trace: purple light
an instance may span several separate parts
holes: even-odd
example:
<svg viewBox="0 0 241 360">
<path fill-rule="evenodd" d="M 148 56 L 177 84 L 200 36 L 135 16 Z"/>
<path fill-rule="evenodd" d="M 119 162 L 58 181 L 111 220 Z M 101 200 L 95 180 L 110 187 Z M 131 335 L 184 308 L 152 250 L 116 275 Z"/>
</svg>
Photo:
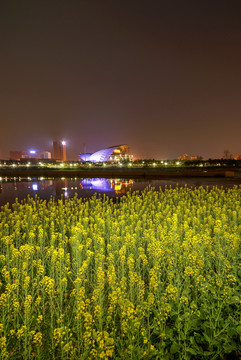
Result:
<svg viewBox="0 0 241 360">
<path fill-rule="evenodd" d="M 86 178 L 81 181 L 81 184 L 83 189 L 90 189 L 94 190 L 103 191 L 108 192 L 106 191 L 113 192 L 113 190 L 109 181 L 107 180 L 109 179 L 99 178 Z"/>
<path fill-rule="evenodd" d="M 34 150 L 30 150 L 29 153 L 32 154 L 36 154 L 36 151 Z"/>
<path fill-rule="evenodd" d="M 89 161 L 94 163 L 99 162 L 103 162 L 107 161 L 109 157 L 113 152 L 113 151 L 119 147 L 120 146 L 113 146 L 115 147 L 111 147 L 103 149 L 102 149 L 94 153 L 84 153 L 80 154 L 80 159 L 85 162 L 85 161 Z"/>
</svg>

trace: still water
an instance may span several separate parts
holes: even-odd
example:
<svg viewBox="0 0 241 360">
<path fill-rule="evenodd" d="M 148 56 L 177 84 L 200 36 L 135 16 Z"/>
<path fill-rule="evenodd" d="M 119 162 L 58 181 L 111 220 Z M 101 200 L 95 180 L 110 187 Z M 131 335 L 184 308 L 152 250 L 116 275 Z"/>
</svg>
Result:
<svg viewBox="0 0 241 360">
<path fill-rule="evenodd" d="M 168 187 L 185 186 L 191 187 L 200 186 L 207 186 L 211 187 L 215 186 L 229 188 L 241 184 L 241 179 L 211 178 L 184 178 L 165 180 L 167 179 L 160 180 L 140 179 L 136 180 L 128 179 L 82 178 L 63 179 L 51 178 L 0 178 L 0 205 L 4 205 L 8 202 L 10 204 L 14 203 L 16 198 L 20 201 L 24 199 L 29 195 L 33 197 L 36 195 L 45 200 L 49 200 L 51 196 L 57 199 L 63 198 L 72 197 L 76 194 L 80 197 L 86 198 L 90 197 L 96 193 L 100 196 L 106 195 L 110 197 L 118 197 L 123 195 L 130 191 L 142 191 L 149 185 L 156 189 Z"/>
</svg>

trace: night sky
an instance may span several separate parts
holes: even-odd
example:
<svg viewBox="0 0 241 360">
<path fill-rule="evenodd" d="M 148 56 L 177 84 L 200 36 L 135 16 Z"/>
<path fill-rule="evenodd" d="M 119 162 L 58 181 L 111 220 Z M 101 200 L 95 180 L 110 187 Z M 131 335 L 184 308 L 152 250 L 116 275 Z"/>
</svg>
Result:
<svg viewBox="0 0 241 360">
<path fill-rule="evenodd" d="M 46 0 L 14 1 L 6 0 L 0 3 L 0 158 L 9 158 L 9 150 L 52 150 L 52 140 L 64 138 L 67 142 L 67 158 L 76 160 L 79 153 L 84 151 L 84 142 L 88 153 L 102 148 L 122 143 L 130 145 L 132 154 L 137 158 L 173 159 L 185 153 L 211 158 L 222 157 L 226 148 L 233 154 L 241 153 L 241 1 L 189 0 L 143 1 L 119 0 Z"/>
</svg>

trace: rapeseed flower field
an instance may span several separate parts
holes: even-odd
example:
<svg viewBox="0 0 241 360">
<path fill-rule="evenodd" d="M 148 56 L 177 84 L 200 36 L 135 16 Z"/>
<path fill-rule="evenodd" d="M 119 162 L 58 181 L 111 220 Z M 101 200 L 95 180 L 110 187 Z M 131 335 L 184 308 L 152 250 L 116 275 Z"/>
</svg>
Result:
<svg viewBox="0 0 241 360">
<path fill-rule="evenodd" d="M 148 188 L 142 193 L 133 193 L 114 201 L 106 197 L 100 199 L 95 196 L 88 200 L 75 198 L 56 201 L 52 199 L 48 202 L 35 198 L 29 198 L 20 204 L 17 200 L 11 209 L 5 204 L 0 213 L 0 359 L 160 359 L 220 359 L 240 357 L 241 349 L 241 186 L 227 190 L 215 188 L 191 188 L 184 187 L 157 191 Z"/>
</svg>

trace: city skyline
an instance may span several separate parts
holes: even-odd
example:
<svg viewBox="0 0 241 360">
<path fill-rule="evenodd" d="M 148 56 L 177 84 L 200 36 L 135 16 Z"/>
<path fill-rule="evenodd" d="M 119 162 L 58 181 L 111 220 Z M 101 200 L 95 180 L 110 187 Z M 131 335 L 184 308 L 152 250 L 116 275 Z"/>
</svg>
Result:
<svg viewBox="0 0 241 360">
<path fill-rule="evenodd" d="M 116 145 L 102 149 L 95 149 L 95 153 L 89 153 L 86 149 L 86 144 L 83 144 L 84 151 L 76 154 L 75 158 L 69 158 L 67 150 L 71 150 L 66 140 L 60 139 L 62 140 L 53 140 L 51 149 L 48 150 L 38 149 L 35 147 L 31 149 L 11 150 L 9 151 L 9 155 L 6 159 L 0 158 L 0 160 L 11 160 L 30 159 L 49 159 L 65 161 L 89 161 L 89 156 L 96 154 L 102 154 L 103 151 L 108 153 L 116 148 L 122 147 L 126 147 L 130 150 L 130 145 Z M 190 153 L 190 154 L 185 153 L 183 154 L 179 153 L 176 157 L 172 158 L 153 158 L 134 158 L 132 154 L 129 156 L 134 160 L 146 160 L 150 159 L 161 160 L 202 160 L 215 159 L 211 157 L 203 158 L 203 156 L 199 154 Z M 228 150 L 230 149 L 224 149 L 223 153 L 218 157 L 216 159 L 231 159 L 240 160 L 241 156 L 241 152 L 233 153 Z M 94 162 L 98 162 L 96 158 Z"/>
<path fill-rule="evenodd" d="M 125 143 L 130 144 L 134 158 L 174 159 L 183 154 L 199 155 L 205 158 L 221 158 L 226 150 L 235 155 L 240 153 L 241 111 L 240 103 L 241 91 L 241 2 L 211 1 L 194 2 L 190 1 L 130 1 L 114 2 L 110 1 L 72 2 L 49 1 L 21 2 L 15 0 L 1 4 L 0 21 L 1 65 L 0 105 L 0 158 L 7 159 L 11 149 L 52 149 L 52 139 L 67 139 L 68 159 L 74 159 L 84 150 L 84 142 L 89 153 L 110 145 Z"/>
</svg>

